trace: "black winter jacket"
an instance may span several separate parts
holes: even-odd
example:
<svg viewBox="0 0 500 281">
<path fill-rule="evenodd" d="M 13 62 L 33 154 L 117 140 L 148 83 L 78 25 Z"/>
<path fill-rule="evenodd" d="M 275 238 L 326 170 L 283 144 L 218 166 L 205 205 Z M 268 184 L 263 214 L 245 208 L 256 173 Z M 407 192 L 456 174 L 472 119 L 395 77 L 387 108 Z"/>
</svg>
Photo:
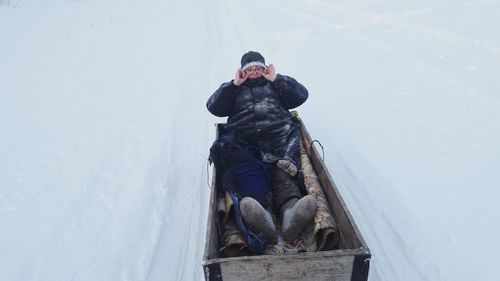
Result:
<svg viewBox="0 0 500 281">
<path fill-rule="evenodd" d="M 255 79 L 249 79 L 239 86 L 234 85 L 232 81 L 224 83 L 207 101 L 207 108 L 213 114 L 220 117 L 229 116 L 227 122 L 227 129 L 235 135 L 237 139 L 242 139 L 248 143 L 255 144 L 264 152 L 269 152 L 278 157 L 283 157 L 285 147 L 298 126 L 292 120 L 289 110 L 302 104 L 308 99 L 308 90 L 294 79 L 284 75 L 278 74 L 275 81 L 271 82 L 262 77 Z"/>
</svg>

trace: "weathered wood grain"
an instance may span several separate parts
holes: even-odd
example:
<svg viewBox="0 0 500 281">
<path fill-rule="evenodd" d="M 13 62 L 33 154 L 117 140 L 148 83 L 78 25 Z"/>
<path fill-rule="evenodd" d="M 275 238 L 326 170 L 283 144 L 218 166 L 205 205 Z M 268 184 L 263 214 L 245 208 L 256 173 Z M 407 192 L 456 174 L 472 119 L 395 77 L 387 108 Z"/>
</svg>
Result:
<svg viewBox="0 0 500 281">
<path fill-rule="evenodd" d="M 207 228 L 205 237 L 205 241 L 204 260 L 214 259 L 218 257 L 219 240 L 219 236 L 217 228 L 215 212 L 216 212 L 217 196 L 216 182 L 215 175 L 215 166 L 214 166 L 212 175 L 211 190 L 210 194 L 208 215 L 207 222 Z M 219 127 L 216 123 L 216 135 L 218 138 L 219 132 Z"/>
<path fill-rule="evenodd" d="M 325 281 L 329 280 L 342 281 L 350 281 L 351 279 L 354 256 L 341 256 L 334 259 L 323 257 L 316 257 L 312 259 L 309 257 L 292 257 L 282 256 L 276 257 L 262 256 L 261 260 L 256 260 L 252 262 L 236 261 L 221 264 L 221 274 L 224 281 L 230 281 L 283 280 L 296 280 Z"/>
<path fill-rule="evenodd" d="M 316 172 L 319 178 L 324 191 L 329 203 L 334 216 L 338 225 L 339 231 L 339 246 L 342 248 L 353 249 L 362 247 L 367 248 L 366 242 L 363 239 L 344 201 L 341 196 L 337 187 L 319 153 L 312 143 L 312 139 L 301 119 L 301 124 L 302 140 L 307 153 L 309 156 Z"/>
</svg>

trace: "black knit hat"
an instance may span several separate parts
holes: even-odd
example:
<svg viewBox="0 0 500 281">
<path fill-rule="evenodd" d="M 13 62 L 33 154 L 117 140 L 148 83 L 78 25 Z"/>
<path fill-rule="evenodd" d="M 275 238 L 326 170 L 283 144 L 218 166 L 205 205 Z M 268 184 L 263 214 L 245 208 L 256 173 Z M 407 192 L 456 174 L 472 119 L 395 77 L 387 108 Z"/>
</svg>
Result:
<svg viewBox="0 0 500 281">
<path fill-rule="evenodd" d="M 264 67 L 266 67 L 264 58 L 260 53 L 253 51 L 249 51 L 242 56 L 241 61 L 241 69 L 244 70 L 252 66 L 256 65 Z"/>
</svg>

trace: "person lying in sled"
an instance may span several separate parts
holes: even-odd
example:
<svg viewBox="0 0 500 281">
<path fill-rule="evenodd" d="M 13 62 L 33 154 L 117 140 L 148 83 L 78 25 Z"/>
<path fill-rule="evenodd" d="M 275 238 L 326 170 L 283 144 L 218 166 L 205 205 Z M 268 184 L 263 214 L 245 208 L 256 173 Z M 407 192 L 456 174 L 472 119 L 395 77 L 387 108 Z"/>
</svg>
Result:
<svg viewBox="0 0 500 281">
<path fill-rule="evenodd" d="M 268 211 L 271 204 L 268 192 L 272 192 L 272 204 L 282 224 L 282 235 L 284 240 L 293 241 L 299 237 L 303 229 L 314 217 L 316 210 L 316 199 L 310 195 L 303 196 L 296 182 L 300 169 L 299 153 L 300 149 L 299 124 L 294 121 L 289 110 L 302 104 L 308 99 L 308 92 L 306 88 L 291 77 L 276 73 L 275 67 L 271 64 L 267 67 L 264 57 L 258 52 L 251 51 L 244 54 L 241 59 L 241 67 L 237 71 L 233 80 L 222 84 L 210 97 L 206 104 L 209 112 L 219 117 L 229 116 L 222 136 L 214 144 L 211 149 L 211 158 L 215 163 L 223 189 L 230 192 L 238 205 L 244 221 L 251 229 L 255 229 L 264 234 L 266 239 L 275 239 L 277 234 L 271 215 Z"/>
</svg>

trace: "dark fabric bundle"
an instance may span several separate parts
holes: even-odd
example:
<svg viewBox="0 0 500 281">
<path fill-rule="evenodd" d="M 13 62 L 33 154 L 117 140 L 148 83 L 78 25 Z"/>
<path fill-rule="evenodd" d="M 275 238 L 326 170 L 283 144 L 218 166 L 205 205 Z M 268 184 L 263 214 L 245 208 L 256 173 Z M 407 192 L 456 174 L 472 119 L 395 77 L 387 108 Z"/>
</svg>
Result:
<svg viewBox="0 0 500 281">
<path fill-rule="evenodd" d="M 222 184 L 223 190 L 231 191 L 240 198 L 251 197 L 255 199 L 266 209 L 269 205 L 268 195 L 269 185 L 269 164 L 266 164 L 261 161 L 256 160 L 256 161 L 245 163 L 229 169 L 223 174 Z"/>
<path fill-rule="evenodd" d="M 270 165 L 265 163 L 260 160 L 258 151 L 250 147 L 235 143 L 233 135 L 228 134 L 220 137 L 212 146 L 210 150 L 210 160 L 215 164 L 218 182 L 216 183 L 218 188 L 229 193 L 233 202 L 234 217 L 237 225 L 248 247 L 255 253 L 264 253 L 268 242 L 266 236 L 261 232 L 256 229 L 250 228 L 244 221 L 240 209 L 239 203 L 242 198 L 247 197 L 255 198 L 265 209 L 270 205 L 268 197 L 268 193 L 270 185 Z"/>
<path fill-rule="evenodd" d="M 226 191 L 230 191 L 237 195 L 240 199 L 244 197 L 251 197 L 257 200 L 266 209 L 269 205 L 267 193 L 268 193 L 270 182 L 270 165 L 260 160 L 260 156 L 258 151 L 250 146 L 246 146 L 236 143 L 233 135 L 228 134 L 220 137 L 212 146 L 210 150 L 210 159 L 215 165 L 217 174 L 216 177 L 219 182 L 216 183 L 218 187 Z"/>
</svg>

